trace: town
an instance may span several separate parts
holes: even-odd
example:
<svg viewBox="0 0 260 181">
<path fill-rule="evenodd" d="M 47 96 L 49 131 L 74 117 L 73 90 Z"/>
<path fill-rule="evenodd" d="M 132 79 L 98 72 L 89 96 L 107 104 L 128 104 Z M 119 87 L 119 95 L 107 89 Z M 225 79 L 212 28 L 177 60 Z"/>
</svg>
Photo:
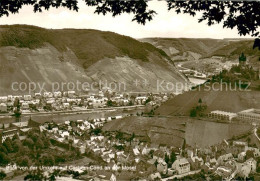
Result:
<svg viewBox="0 0 260 181">
<path fill-rule="evenodd" d="M 30 0 L 24 1 L 0 0 L 0 180 L 6 181 L 135 181 L 203 181 L 260 180 L 260 24 L 260 1 L 193 1 L 103 0 Z"/>
<path fill-rule="evenodd" d="M 253 178 L 257 180 L 258 177 L 256 173 L 260 172 L 258 164 L 260 159 L 259 140 L 257 126 L 260 119 L 260 110 L 250 109 L 236 113 L 220 111 L 211 111 L 208 115 L 208 119 L 228 123 L 237 121 L 250 123 L 254 128 L 252 129 L 258 144 L 250 142 L 247 134 L 237 136 L 206 148 L 192 147 L 183 142 L 182 147 L 178 147 L 161 144 L 155 144 L 134 133 L 131 134 L 119 131 L 107 131 L 102 129 L 105 124 L 131 116 L 157 116 L 152 114 L 128 114 L 104 117 L 97 117 L 93 119 L 69 120 L 57 122 L 52 120 L 37 121 L 30 117 L 28 121 L 19 121 L 7 124 L 2 124 L 1 135 L 1 174 L 3 178 L 13 178 L 20 175 L 27 177 L 59 178 L 84 179 L 124 180 L 137 179 L 163 180 L 174 179 L 190 179 L 203 178 L 209 180 L 224 179 L 228 180 L 237 179 Z M 1 113 L 14 113 L 20 108 L 21 115 L 45 112 L 54 112 L 73 110 L 79 111 L 98 108 L 144 106 L 155 107 L 167 100 L 170 95 L 161 95 L 151 94 L 135 96 L 122 95 L 106 95 L 101 90 L 97 95 L 79 96 L 72 92 L 62 93 L 58 92 L 41 94 L 37 93 L 33 96 L 28 95 L 22 96 L 11 96 L 1 97 Z M 41 170 L 36 165 L 42 165 Z"/>
<path fill-rule="evenodd" d="M 89 93 L 77 95 L 75 91 L 68 91 L 60 92 L 62 91 L 53 92 L 35 93 L 34 95 L 14 96 L 13 95 L 3 96 L 0 97 L 0 115 L 4 115 L 7 114 L 11 115 L 17 111 L 17 107 L 22 114 L 44 113 L 53 112 L 84 111 L 93 109 L 115 107 L 119 107 L 140 106 L 144 105 L 148 103 L 152 105 L 159 105 L 166 100 L 174 94 L 167 94 L 161 93 L 157 94 L 145 93 L 126 93 L 122 94 L 113 92 L 108 89 L 95 93 Z"/>
</svg>

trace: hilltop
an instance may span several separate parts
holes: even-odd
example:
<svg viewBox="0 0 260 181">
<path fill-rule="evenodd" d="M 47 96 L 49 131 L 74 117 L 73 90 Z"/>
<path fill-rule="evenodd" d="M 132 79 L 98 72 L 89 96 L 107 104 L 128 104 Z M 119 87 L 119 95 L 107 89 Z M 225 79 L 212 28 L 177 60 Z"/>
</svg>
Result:
<svg viewBox="0 0 260 181">
<path fill-rule="evenodd" d="M 152 91 L 156 92 L 156 85 L 152 84 L 154 80 L 160 79 L 173 82 L 181 82 L 185 83 L 187 81 L 183 75 L 178 72 L 168 55 L 163 51 L 148 43 L 143 43 L 129 37 L 120 35 L 112 32 L 105 32 L 96 30 L 74 29 L 46 29 L 32 26 L 22 25 L 14 25 L 10 26 L 0 26 L 0 75 L 2 79 L 0 85 L 0 94 L 5 95 L 11 93 L 11 82 L 34 82 L 46 84 L 46 89 L 50 89 L 50 84 L 54 82 L 75 82 L 76 80 L 89 83 L 101 81 L 111 83 L 126 83 L 127 87 L 127 91 Z M 151 83 L 145 87 L 132 85 L 135 79 L 142 81 L 146 80 Z"/>
<path fill-rule="evenodd" d="M 230 68 L 234 64 L 238 64 L 238 58 L 242 52 L 247 56 L 249 64 L 256 68 L 260 68 L 260 60 L 259 62 L 260 55 L 260 51 L 257 49 L 253 49 L 254 39 L 208 39 L 177 38 L 148 38 L 144 39 L 141 39 L 141 41 L 150 43 L 166 52 L 166 53 L 173 61 L 177 63 L 181 63 L 184 67 L 197 70 L 201 72 L 206 72 L 213 73 L 218 69 L 223 69 Z"/>
<path fill-rule="evenodd" d="M 202 99 L 203 103 L 207 105 L 207 109 L 205 113 L 209 113 L 210 111 L 219 110 L 230 112 L 238 112 L 246 109 L 253 108 L 260 108 L 260 96 L 259 91 L 255 90 L 235 90 L 237 91 L 227 89 L 223 84 L 223 90 L 218 90 L 221 86 L 215 86 L 209 85 L 212 89 L 214 86 L 216 90 L 211 90 L 207 87 L 203 86 L 198 87 L 198 88 L 177 96 L 171 99 L 166 102 L 156 110 L 156 114 L 165 115 L 185 115 L 189 116 L 190 110 L 194 107 L 198 105 L 199 99 Z"/>
<path fill-rule="evenodd" d="M 141 39 L 141 41 L 150 43 L 166 52 L 166 54 L 176 61 L 181 61 L 195 60 L 212 57 L 217 56 L 225 58 L 225 60 L 232 59 L 237 59 L 239 55 L 243 52 L 248 56 L 252 56 L 255 57 L 260 56 L 258 49 L 253 49 L 254 39 L 218 39 L 196 38 L 144 38 L 146 39 Z"/>
</svg>

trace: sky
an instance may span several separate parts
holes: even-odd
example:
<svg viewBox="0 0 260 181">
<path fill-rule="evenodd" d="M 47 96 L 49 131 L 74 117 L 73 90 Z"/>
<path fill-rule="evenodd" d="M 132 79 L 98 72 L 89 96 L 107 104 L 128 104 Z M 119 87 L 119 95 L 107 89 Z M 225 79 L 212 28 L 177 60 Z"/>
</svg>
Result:
<svg viewBox="0 0 260 181">
<path fill-rule="evenodd" d="M 19 14 L 11 14 L 7 17 L 5 16 L 0 18 L 0 25 L 11 24 L 24 24 L 33 25 L 46 28 L 59 29 L 66 28 L 95 29 L 105 31 L 110 31 L 135 38 L 156 37 L 161 37 L 178 38 L 182 37 L 189 38 L 215 38 L 219 39 L 226 38 L 250 38 L 250 36 L 240 37 L 236 29 L 223 29 L 223 24 L 217 24 L 209 27 L 205 22 L 198 23 L 198 19 L 200 16 L 193 17 L 189 15 L 179 14 L 177 15 L 173 10 L 169 12 L 165 1 L 149 1 L 149 8 L 155 10 L 157 13 L 151 22 L 147 22 L 146 26 L 136 23 L 138 22 L 132 22 L 133 14 L 123 14 L 113 18 L 111 14 L 107 14 L 106 16 L 94 14 L 95 8 L 86 6 L 82 0 L 79 0 L 79 12 L 73 11 L 63 8 L 56 9 L 52 7 L 49 11 L 45 11 L 42 13 L 33 13 L 33 6 L 25 6 L 20 10 Z"/>
</svg>

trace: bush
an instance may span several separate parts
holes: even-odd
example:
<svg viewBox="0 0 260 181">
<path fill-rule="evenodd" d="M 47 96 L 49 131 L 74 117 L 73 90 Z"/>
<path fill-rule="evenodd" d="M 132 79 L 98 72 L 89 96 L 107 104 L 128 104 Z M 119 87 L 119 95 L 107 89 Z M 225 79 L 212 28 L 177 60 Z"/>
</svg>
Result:
<svg viewBox="0 0 260 181">
<path fill-rule="evenodd" d="M 196 108 L 192 108 L 192 110 L 190 112 L 190 117 L 196 117 L 197 116 L 197 112 Z"/>
<path fill-rule="evenodd" d="M 23 167 L 27 166 L 28 168 L 29 164 L 29 157 L 28 156 L 24 156 L 24 157 L 17 159 L 17 165 L 21 166 L 25 166 Z"/>
<path fill-rule="evenodd" d="M 6 177 L 6 173 L 2 171 L 0 171 L 0 180 L 2 180 Z"/>
</svg>

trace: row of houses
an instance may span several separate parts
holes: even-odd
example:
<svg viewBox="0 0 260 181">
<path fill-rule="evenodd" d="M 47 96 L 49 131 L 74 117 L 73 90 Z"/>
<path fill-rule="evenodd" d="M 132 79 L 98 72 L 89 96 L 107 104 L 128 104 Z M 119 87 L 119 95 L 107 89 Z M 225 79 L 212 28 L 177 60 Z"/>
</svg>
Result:
<svg viewBox="0 0 260 181">
<path fill-rule="evenodd" d="M 247 122 L 254 123 L 252 122 L 259 124 L 260 122 L 260 109 L 256 109 L 252 108 L 252 109 L 243 110 L 243 111 L 236 113 L 221 111 L 220 110 L 212 111 L 208 114 L 208 117 L 211 118 L 219 120 L 225 120 L 230 122 L 231 121 L 235 118 L 241 121 L 245 121 Z"/>
</svg>

